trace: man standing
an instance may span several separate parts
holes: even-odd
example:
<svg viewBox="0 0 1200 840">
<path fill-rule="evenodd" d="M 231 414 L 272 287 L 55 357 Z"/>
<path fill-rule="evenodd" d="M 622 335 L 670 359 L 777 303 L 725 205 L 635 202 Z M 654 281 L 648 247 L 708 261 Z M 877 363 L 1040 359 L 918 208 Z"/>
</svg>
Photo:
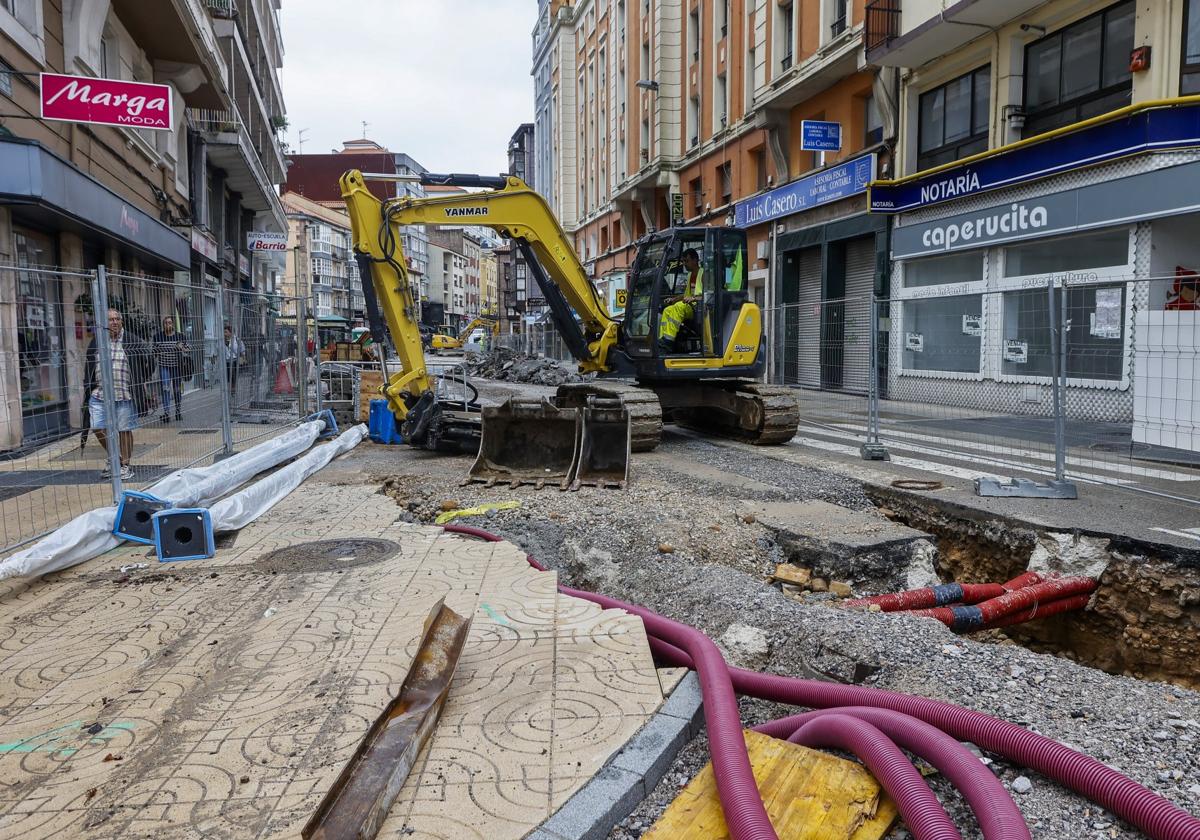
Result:
<svg viewBox="0 0 1200 840">
<path fill-rule="evenodd" d="M 154 354 L 158 365 L 163 397 L 161 419 L 164 424 L 170 422 L 170 409 L 173 395 L 175 410 L 175 420 L 182 420 L 181 406 L 182 386 L 186 356 L 189 350 L 181 335 L 177 333 L 174 317 L 168 316 L 163 319 L 162 329 L 154 338 Z"/>
<path fill-rule="evenodd" d="M 244 354 L 244 346 L 238 337 L 233 332 L 231 325 L 226 324 L 224 328 L 225 360 L 231 400 L 236 393 L 237 387 L 238 369 L 241 359 Z"/>
<path fill-rule="evenodd" d="M 101 447 L 107 447 L 107 435 L 114 429 L 118 434 L 120 469 L 120 478 L 130 481 L 134 476 L 131 464 L 133 445 L 133 432 L 137 427 L 138 410 L 134 401 L 152 377 L 153 354 L 149 345 L 137 337 L 125 331 L 123 317 L 119 311 L 110 308 L 106 314 L 109 334 L 109 362 L 112 374 L 116 418 L 106 416 L 104 396 L 99 377 L 99 351 L 97 341 L 94 337 L 87 350 L 85 386 L 89 395 L 88 404 L 92 429 Z M 111 478 L 110 462 L 106 461 L 102 478 Z"/>
</svg>

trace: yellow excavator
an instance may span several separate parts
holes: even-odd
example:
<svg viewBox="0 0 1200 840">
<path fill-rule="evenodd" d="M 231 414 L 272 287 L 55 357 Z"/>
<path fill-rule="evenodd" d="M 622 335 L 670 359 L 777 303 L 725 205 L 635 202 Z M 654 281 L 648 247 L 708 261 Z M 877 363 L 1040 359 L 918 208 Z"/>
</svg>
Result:
<svg viewBox="0 0 1200 840">
<path fill-rule="evenodd" d="M 651 233 L 638 241 L 630 273 L 625 318 L 616 320 L 603 304 L 564 231 L 543 198 L 515 176 L 443 175 L 366 175 L 354 169 L 340 178 L 341 193 L 349 214 L 370 327 L 382 347 L 385 327 L 391 335 L 403 370 L 390 377 L 383 390 L 407 443 L 433 449 L 479 450 L 474 475 L 544 481 L 563 472 L 543 462 L 573 459 L 588 462 L 589 469 L 568 472 L 600 475 L 599 485 L 620 471 L 622 441 L 626 468 L 630 451 L 649 451 L 658 445 L 664 420 L 709 434 L 761 444 L 779 444 L 794 437 L 799 418 L 797 401 L 788 389 L 756 383 L 766 367 L 763 316 L 746 292 L 747 250 L 745 231 L 729 227 L 678 227 Z M 419 324 L 420 304 L 401 246 L 401 226 L 488 226 L 515 243 L 546 300 L 554 325 L 584 374 L 598 375 L 559 388 L 553 400 L 483 409 L 474 401 L 441 399 L 423 355 Z M 380 200 L 367 187 L 368 180 L 417 180 L 426 185 L 452 185 L 480 191 Z M 687 299 L 687 320 L 668 341 L 661 326 L 665 308 Z"/>
<path fill-rule="evenodd" d="M 499 321 L 489 316 L 480 316 L 473 319 L 455 336 L 450 334 L 449 327 L 444 328 L 446 332 L 436 332 L 431 338 L 429 345 L 433 351 L 462 349 L 467 343 L 474 331 L 479 328 L 484 328 L 489 330 L 494 338 L 500 335 Z"/>
</svg>

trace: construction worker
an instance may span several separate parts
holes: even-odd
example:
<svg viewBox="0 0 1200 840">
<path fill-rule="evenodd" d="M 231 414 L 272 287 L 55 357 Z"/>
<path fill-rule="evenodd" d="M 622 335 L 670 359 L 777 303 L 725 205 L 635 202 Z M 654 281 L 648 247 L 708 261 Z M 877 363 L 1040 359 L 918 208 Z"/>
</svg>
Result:
<svg viewBox="0 0 1200 840">
<path fill-rule="evenodd" d="M 681 327 L 695 316 L 695 305 L 703 301 L 703 281 L 704 271 L 696 249 L 688 248 L 682 252 L 682 262 L 687 274 L 683 294 L 669 299 L 661 314 L 658 341 L 660 351 L 664 353 L 676 353 L 676 344 Z"/>
</svg>

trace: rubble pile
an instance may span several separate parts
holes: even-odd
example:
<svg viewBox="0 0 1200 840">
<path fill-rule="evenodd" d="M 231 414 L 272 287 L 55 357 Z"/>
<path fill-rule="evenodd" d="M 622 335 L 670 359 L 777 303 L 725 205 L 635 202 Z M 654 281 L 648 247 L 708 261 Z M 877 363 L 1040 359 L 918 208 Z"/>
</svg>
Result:
<svg viewBox="0 0 1200 840">
<path fill-rule="evenodd" d="M 564 384 L 582 381 L 583 377 L 576 372 L 574 363 L 557 361 L 553 359 L 533 357 L 502 347 L 492 349 L 484 353 L 468 353 L 464 361 L 470 376 L 494 380 L 555 387 Z"/>
</svg>

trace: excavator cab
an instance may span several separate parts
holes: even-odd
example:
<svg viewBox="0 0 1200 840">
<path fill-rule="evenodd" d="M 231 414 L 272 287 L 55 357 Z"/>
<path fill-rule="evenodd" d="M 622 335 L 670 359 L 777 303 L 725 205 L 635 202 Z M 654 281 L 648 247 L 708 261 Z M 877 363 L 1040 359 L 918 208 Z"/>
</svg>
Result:
<svg viewBox="0 0 1200 840">
<path fill-rule="evenodd" d="M 682 360 L 712 360 L 713 366 L 720 366 L 720 360 L 726 356 L 743 305 L 746 301 L 746 233 L 739 229 L 710 227 L 706 228 L 674 228 L 642 239 L 630 275 L 629 299 L 624 326 L 625 352 L 633 359 L 673 359 L 675 365 L 688 364 Z"/>
</svg>

